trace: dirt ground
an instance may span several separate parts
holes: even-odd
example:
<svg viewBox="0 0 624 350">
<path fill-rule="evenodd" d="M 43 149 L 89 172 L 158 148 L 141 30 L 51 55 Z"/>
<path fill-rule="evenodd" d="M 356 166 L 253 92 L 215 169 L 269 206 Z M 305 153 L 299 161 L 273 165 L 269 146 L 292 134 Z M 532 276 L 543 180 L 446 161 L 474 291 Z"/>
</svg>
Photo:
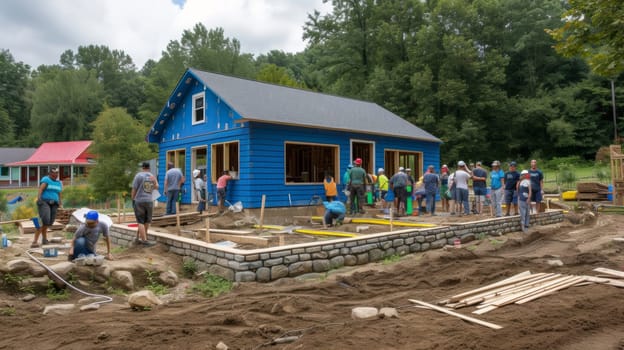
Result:
<svg viewBox="0 0 624 350">
<path fill-rule="evenodd" d="M 624 270 L 623 243 L 614 242 L 612 238 L 624 236 L 624 216 L 599 214 L 596 219 L 580 224 L 574 218 L 561 224 L 531 228 L 529 234 L 514 233 L 501 237 L 491 237 L 465 244 L 459 249 L 438 250 L 407 256 L 394 263 L 378 263 L 332 271 L 326 278 L 313 280 L 285 279 L 266 284 L 254 283 L 237 284 L 230 293 L 209 299 L 194 295 L 142 312 L 130 310 L 123 296 L 115 296 L 115 301 L 92 312 L 76 312 L 68 316 L 42 316 L 42 308 L 55 302 L 40 297 L 28 303 L 19 300 L 19 296 L 0 291 L 0 300 L 14 304 L 16 314 L 0 317 L 1 330 L 0 349 L 214 349 L 220 341 L 232 349 L 567 349 L 624 349 L 624 289 L 597 284 L 570 288 L 522 305 L 511 304 L 481 316 L 473 315 L 474 308 L 461 308 L 458 312 L 500 325 L 502 329 L 494 330 L 434 311 L 415 307 L 407 299 L 416 299 L 432 303 L 527 270 L 582 275 L 597 275 L 592 269 L 602 267 Z M 399 318 L 355 320 L 351 318 L 351 309 L 360 306 L 398 308 Z M 142 253 L 174 265 L 182 260 L 155 247 L 149 251 L 129 249 L 118 259 L 141 257 Z M 284 336 L 300 336 L 296 341 L 285 344 L 271 344 L 273 340 Z M 550 266 L 548 260 L 560 259 L 564 266 Z"/>
</svg>

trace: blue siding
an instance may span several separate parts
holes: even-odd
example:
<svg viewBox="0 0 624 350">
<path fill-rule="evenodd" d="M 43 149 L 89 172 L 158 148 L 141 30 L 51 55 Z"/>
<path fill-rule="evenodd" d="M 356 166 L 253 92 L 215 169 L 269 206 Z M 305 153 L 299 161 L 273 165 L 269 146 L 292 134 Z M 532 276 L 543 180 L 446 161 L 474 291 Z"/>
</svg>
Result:
<svg viewBox="0 0 624 350">
<path fill-rule="evenodd" d="M 191 172 L 192 149 L 198 147 L 207 147 L 207 173 L 212 174 L 211 144 L 235 141 L 239 141 L 239 179 L 229 182 L 227 200 L 232 203 L 240 200 L 245 208 L 260 208 L 262 195 L 266 195 L 266 207 L 283 207 L 293 205 L 307 205 L 315 195 L 324 198 L 323 184 L 285 184 L 285 141 L 337 146 L 339 171 L 334 176 L 339 185 L 339 189 L 343 189 L 342 176 L 351 160 L 351 141 L 373 142 L 374 146 L 372 169 L 384 167 L 384 152 L 388 149 L 423 153 L 423 169 L 431 164 L 439 168 L 439 143 L 433 142 L 417 141 L 403 138 L 354 133 L 347 133 L 338 131 L 261 123 L 234 123 L 241 117 L 209 89 L 205 89 L 202 84 L 193 79 L 184 96 L 179 96 L 179 102 L 171 111 L 171 116 L 162 120 L 164 128 L 158 140 L 159 146 L 159 184 L 163 187 L 166 168 L 166 155 L 167 151 L 184 149 L 186 169 L 182 169 L 187 178 L 185 186 L 186 193 L 181 201 L 187 204 L 191 202 L 192 183 Z M 192 95 L 205 91 L 205 122 L 193 125 Z M 215 193 L 214 179 L 210 179 L 210 192 Z M 393 169 L 386 169 L 387 175 L 392 175 Z"/>
</svg>

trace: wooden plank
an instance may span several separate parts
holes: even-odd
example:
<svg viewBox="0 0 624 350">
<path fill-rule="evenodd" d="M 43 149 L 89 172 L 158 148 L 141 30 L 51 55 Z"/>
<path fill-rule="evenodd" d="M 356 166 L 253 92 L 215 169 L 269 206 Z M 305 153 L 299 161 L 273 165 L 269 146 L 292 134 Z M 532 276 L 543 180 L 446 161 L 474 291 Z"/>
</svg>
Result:
<svg viewBox="0 0 624 350">
<path fill-rule="evenodd" d="M 495 324 L 484 321 L 468 316 L 464 315 L 448 309 L 414 299 L 407 299 L 411 302 L 420 305 L 428 307 L 431 309 L 438 311 L 460 318 L 464 320 L 484 326 L 493 329 L 502 329 L 503 327 Z"/>
<path fill-rule="evenodd" d="M 585 280 L 583 276 L 575 276 L 567 282 L 560 284 L 549 289 L 533 295 L 519 300 L 515 301 L 516 304 L 523 304 L 541 297 L 549 295 L 557 291 L 567 288 Z"/>
<path fill-rule="evenodd" d="M 523 280 L 524 279 L 530 278 L 533 276 L 530 271 L 525 271 L 505 279 L 492 284 L 462 293 L 452 296 L 448 299 L 450 303 L 451 302 L 457 302 L 468 296 L 493 289 L 497 287 L 502 286 Z"/>
<path fill-rule="evenodd" d="M 571 276 L 565 276 L 549 282 L 545 283 L 541 285 L 520 291 L 517 293 L 509 295 L 505 295 L 500 297 L 483 303 L 477 306 L 477 308 L 485 308 L 489 306 L 495 306 L 499 307 L 513 303 L 518 300 L 540 292 L 552 286 L 562 283 L 566 282 Z"/>
<path fill-rule="evenodd" d="M 620 278 L 624 278 L 624 272 L 622 271 L 605 268 L 599 267 L 592 270 L 594 271 L 610 275 L 616 276 Z"/>
<path fill-rule="evenodd" d="M 523 281 L 513 285 L 506 289 L 496 291 L 496 293 L 484 295 L 480 300 L 471 301 L 468 305 L 473 305 L 477 303 L 481 302 L 484 304 L 476 307 L 484 307 L 489 304 L 493 303 L 499 300 L 506 300 L 508 296 L 513 294 L 517 294 L 543 284 L 553 279 L 558 278 L 562 275 L 556 274 L 548 274 L 535 279 Z"/>
<path fill-rule="evenodd" d="M 210 232 L 213 233 L 220 233 L 236 235 L 247 235 L 252 234 L 255 232 L 248 230 L 236 230 L 220 229 L 210 228 Z M 203 228 L 202 228 L 197 230 L 199 234 L 205 234 L 207 229 Z"/>
<path fill-rule="evenodd" d="M 624 281 L 619 280 L 611 278 L 611 277 L 604 278 L 591 276 L 584 276 L 586 281 L 597 283 L 606 284 L 622 288 L 624 288 Z"/>
<path fill-rule="evenodd" d="M 263 247 L 268 247 L 271 243 L 276 241 L 278 237 L 265 237 L 245 236 L 228 234 L 216 233 L 211 228 L 210 235 L 211 241 L 215 242 L 223 240 L 226 241 L 230 241 L 241 244 L 252 244 L 257 245 Z"/>
<path fill-rule="evenodd" d="M 21 234 L 33 234 L 37 231 L 32 220 L 28 220 L 19 223 L 19 230 Z M 65 225 L 57 221 L 55 221 L 53 225 L 49 227 L 49 230 L 60 230 L 64 229 Z"/>
</svg>

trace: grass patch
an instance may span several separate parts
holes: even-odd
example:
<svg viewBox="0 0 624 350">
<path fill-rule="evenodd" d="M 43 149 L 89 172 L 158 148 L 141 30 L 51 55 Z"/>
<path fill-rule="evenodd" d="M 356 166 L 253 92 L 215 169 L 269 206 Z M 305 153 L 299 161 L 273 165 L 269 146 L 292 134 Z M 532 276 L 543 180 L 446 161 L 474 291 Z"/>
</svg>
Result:
<svg viewBox="0 0 624 350">
<path fill-rule="evenodd" d="M 14 316 L 16 313 L 16 311 L 14 307 L 7 307 L 3 308 L 0 308 L 0 315 L 3 316 Z"/>
<path fill-rule="evenodd" d="M 489 240 L 490 244 L 495 246 L 496 245 L 502 244 L 505 241 L 501 240 L 498 240 L 494 238 L 490 238 Z"/>
<path fill-rule="evenodd" d="M 168 287 L 162 284 L 157 280 L 157 276 L 155 276 L 159 273 L 157 271 L 145 270 L 148 283 L 147 287 L 145 288 L 151 291 L 156 295 L 163 295 L 168 293 Z"/>
<path fill-rule="evenodd" d="M 384 259 L 382 263 L 385 265 L 388 264 L 392 264 L 397 262 L 401 260 L 401 256 L 398 254 L 393 254 L 385 258 Z"/>
<path fill-rule="evenodd" d="M 67 289 L 61 289 L 57 288 L 57 287 L 53 281 L 49 281 L 48 284 L 48 288 L 46 291 L 46 296 L 48 299 L 57 301 L 60 300 L 65 300 L 69 299 L 70 293 Z"/>
<path fill-rule="evenodd" d="M 28 276 L 17 275 L 10 273 L 4 273 L 2 276 L 2 287 L 10 293 L 14 293 L 23 292 L 32 293 L 33 291 L 31 287 L 26 287 L 21 284 Z"/>
<path fill-rule="evenodd" d="M 218 276 L 209 274 L 204 274 L 202 281 L 197 283 L 192 286 L 192 291 L 200 294 L 206 297 L 215 297 L 221 294 L 229 292 L 233 287 L 233 283 L 230 281 Z"/>
<path fill-rule="evenodd" d="M 111 248 L 111 253 L 114 254 L 118 254 L 122 253 L 127 250 L 127 247 L 120 246 L 116 246 Z"/>
<path fill-rule="evenodd" d="M 196 274 L 198 270 L 198 266 L 195 260 L 193 259 L 186 259 L 183 263 L 182 269 L 183 275 L 187 278 L 192 278 Z"/>
</svg>

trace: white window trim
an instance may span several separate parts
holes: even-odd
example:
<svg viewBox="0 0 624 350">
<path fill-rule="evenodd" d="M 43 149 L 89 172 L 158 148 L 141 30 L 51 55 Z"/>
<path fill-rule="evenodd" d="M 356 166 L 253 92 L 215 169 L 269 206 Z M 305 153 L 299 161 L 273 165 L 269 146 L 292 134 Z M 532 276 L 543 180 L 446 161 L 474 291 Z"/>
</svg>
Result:
<svg viewBox="0 0 624 350">
<path fill-rule="evenodd" d="M 207 118 L 206 117 L 207 102 L 205 96 L 205 92 L 202 92 L 192 95 L 192 125 L 201 124 L 205 123 Z M 198 97 L 202 97 L 204 102 L 203 111 L 203 120 L 199 121 L 196 120 L 196 108 L 195 103 L 197 98 L 200 98 Z"/>
</svg>

